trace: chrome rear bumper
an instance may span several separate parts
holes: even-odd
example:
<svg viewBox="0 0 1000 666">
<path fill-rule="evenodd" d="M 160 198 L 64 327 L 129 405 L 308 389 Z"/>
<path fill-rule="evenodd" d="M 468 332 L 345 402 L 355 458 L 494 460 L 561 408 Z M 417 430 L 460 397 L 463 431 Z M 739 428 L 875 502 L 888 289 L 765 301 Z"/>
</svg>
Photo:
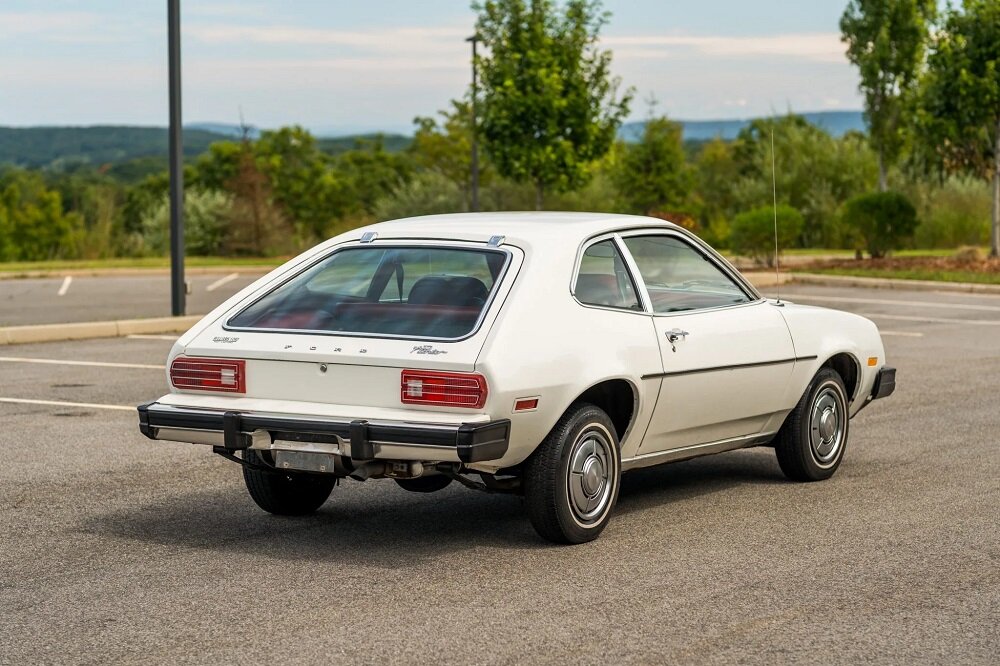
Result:
<svg viewBox="0 0 1000 666">
<path fill-rule="evenodd" d="M 354 420 L 181 407 L 153 402 L 137 406 L 140 432 L 150 439 L 196 443 L 221 447 L 230 452 L 249 448 L 334 453 L 359 461 L 378 459 L 430 460 L 474 463 L 501 459 L 509 446 L 510 421 L 505 419 L 473 424 L 431 424 L 411 422 Z"/>
</svg>

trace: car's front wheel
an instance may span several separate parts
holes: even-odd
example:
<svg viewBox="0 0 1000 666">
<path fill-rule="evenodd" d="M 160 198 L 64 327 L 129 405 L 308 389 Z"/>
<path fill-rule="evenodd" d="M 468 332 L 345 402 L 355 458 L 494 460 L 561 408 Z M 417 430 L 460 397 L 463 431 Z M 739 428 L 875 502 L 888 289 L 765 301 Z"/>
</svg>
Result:
<svg viewBox="0 0 1000 666">
<path fill-rule="evenodd" d="M 817 374 L 783 425 L 774 443 L 777 459 L 784 474 L 790 479 L 800 481 L 814 481 L 830 478 L 840 465 L 846 449 L 849 430 L 848 398 L 844 383 L 839 373 L 829 368 L 823 368 Z"/>
<path fill-rule="evenodd" d="M 242 466 L 245 483 L 251 497 L 260 508 L 272 514 L 291 516 L 307 515 L 314 512 L 328 499 L 336 482 L 335 476 L 263 469 L 264 463 L 257 452 L 248 448 L 244 453 L 244 460 L 250 464 Z"/>
<path fill-rule="evenodd" d="M 572 407 L 560 420 L 527 462 L 523 478 L 525 501 L 529 517 L 536 531 L 544 538 L 557 543 L 578 544 L 595 539 L 607 525 L 619 493 L 621 468 L 617 437 L 612 422 L 604 411 L 594 405 L 584 404 Z"/>
</svg>

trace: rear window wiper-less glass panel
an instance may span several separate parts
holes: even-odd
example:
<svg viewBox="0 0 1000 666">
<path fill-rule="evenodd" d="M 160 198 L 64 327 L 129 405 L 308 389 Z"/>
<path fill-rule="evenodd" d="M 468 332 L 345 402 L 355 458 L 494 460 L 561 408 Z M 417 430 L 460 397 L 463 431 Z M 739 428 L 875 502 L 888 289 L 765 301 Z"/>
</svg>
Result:
<svg viewBox="0 0 1000 666">
<path fill-rule="evenodd" d="M 346 248 L 337 251 L 272 290 L 230 319 L 226 327 L 237 329 L 284 331 L 304 331 L 349 335 L 385 336 L 411 338 L 455 339 L 467 336 L 477 329 L 510 257 L 505 251 L 463 248 L 411 246 L 397 247 Z"/>
</svg>

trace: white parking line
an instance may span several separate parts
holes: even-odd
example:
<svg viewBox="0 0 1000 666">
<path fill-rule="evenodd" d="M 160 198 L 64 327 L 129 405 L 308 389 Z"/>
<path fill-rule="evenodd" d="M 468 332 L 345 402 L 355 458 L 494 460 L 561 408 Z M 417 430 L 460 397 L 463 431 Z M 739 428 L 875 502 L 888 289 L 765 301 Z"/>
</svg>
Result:
<svg viewBox="0 0 1000 666">
<path fill-rule="evenodd" d="M 923 301 L 910 301 L 886 299 L 878 299 L 815 295 L 798 295 L 790 297 L 792 300 L 836 302 L 866 304 L 937 308 L 960 309 L 996 312 L 1000 312 L 1000 306 L 995 306 L 957 303 L 946 303 Z"/>
<path fill-rule="evenodd" d="M 919 332 L 897 331 L 878 331 L 882 337 L 887 336 L 912 337 L 922 337 L 925 335 Z"/>
<path fill-rule="evenodd" d="M 236 273 L 232 273 L 221 278 L 210 284 L 206 289 L 206 291 L 211 292 L 228 283 L 238 278 L 240 274 Z"/>
<path fill-rule="evenodd" d="M 129 339 L 158 340 L 176 341 L 178 338 L 178 336 L 165 335 L 143 334 L 132 334 L 125 336 Z"/>
<path fill-rule="evenodd" d="M 956 324 L 987 326 L 1000 326 L 1000 320 L 979 320 L 925 317 L 919 316 L 892 315 L 877 313 L 865 313 L 864 316 L 873 319 L 888 319 L 904 321 Z"/>
<path fill-rule="evenodd" d="M 57 293 L 58 296 L 64 296 L 67 292 L 73 280 L 72 276 L 65 276 L 64 280 L 61 285 Z"/>
<path fill-rule="evenodd" d="M 86 403 L 44 400 L 7 398 L 0 398 L 0 403 L 27 404 L 65 407 L 92 408 L 123 411 L 135 411 L 136 406 L 110 405 L 106 404 Z"/>
<path fill-rule="evenodd" d="M 152 369 L 161 370 L 165 369 L 165 365 L 138 364 L 107 362 L 64 360 L 26 357 L 0 357 L 0 362 L 44 364 L 71 366 L 106 367 L 111 368 Z"/>
</svg>

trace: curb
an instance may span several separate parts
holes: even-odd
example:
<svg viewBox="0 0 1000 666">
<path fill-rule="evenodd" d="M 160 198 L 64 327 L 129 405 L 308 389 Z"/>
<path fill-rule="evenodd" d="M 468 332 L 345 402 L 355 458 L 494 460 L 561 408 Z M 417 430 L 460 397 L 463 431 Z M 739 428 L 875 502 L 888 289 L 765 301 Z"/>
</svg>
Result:
<svg viewBox="0 0 1000 666">
<path fill-rule="evenodd" d="M 1000 285 L 988 284 L 898 279 L 844 276 L 803 273 L 792 273 L 787 281 L 791 283 L 827 286 L 840 286 L 921 291 L 956 292 L 969 293 L 992 294 L 1000 295 Z"/>
<path fill-rule="evenodd" d="M 181 317 L 171 317 L 93 322 L 17 326 L 0 328 L 0 346 L 4 345 L 117 337 L 138 334 L 183 333 L 201 319 L 204 315 L 193 315 Z"/>
<path fill-rule="evenodd" d="M 790 283 L 794 281 L 794 277 L 787 273 L 783 273 L 776 275 L 773 271 L 769 272 L 757 271 L 741 271 L 742 276 L 748 280 L 756 288 L 772 287 L 778 284 L 782 285 Z"/>
</svg>

